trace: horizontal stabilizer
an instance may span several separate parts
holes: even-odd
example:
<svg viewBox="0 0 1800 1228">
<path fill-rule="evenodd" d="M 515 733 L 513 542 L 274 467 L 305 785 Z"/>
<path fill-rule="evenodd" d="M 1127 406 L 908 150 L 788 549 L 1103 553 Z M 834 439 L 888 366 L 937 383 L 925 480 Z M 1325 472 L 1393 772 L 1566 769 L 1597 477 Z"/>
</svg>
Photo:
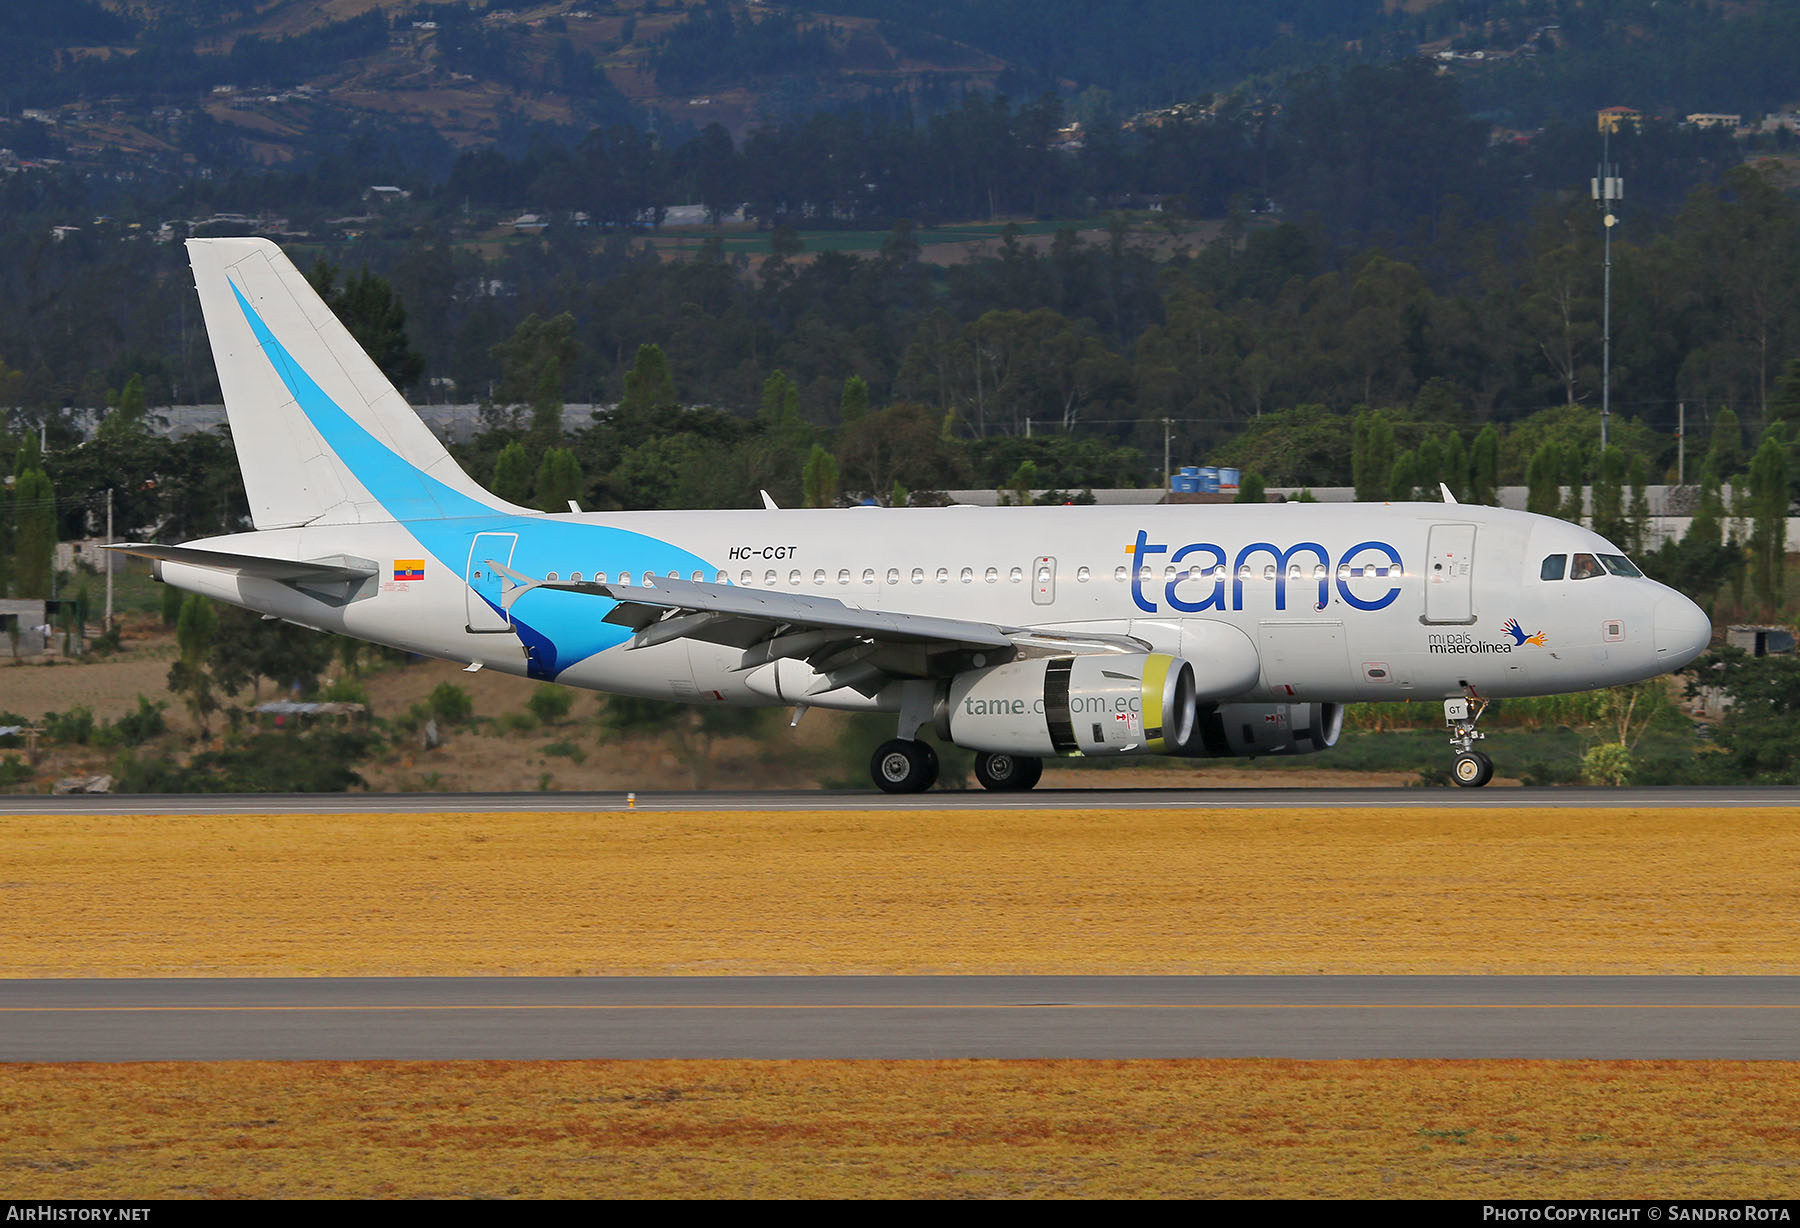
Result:
<svg viewBox="0 0 1800 1228">
<path fill-rule="evenodd" d="M 306 561 L 272 558 L 192 547 L 146 543 L 121 543 L 100 547 L 133 556 L 206 568 L 262 579 L 294 584 L 340 583 L 361 581 L 375 577 L 380 570 L 374 562 L 339 556 L 331 560 Z"/>
</svg>

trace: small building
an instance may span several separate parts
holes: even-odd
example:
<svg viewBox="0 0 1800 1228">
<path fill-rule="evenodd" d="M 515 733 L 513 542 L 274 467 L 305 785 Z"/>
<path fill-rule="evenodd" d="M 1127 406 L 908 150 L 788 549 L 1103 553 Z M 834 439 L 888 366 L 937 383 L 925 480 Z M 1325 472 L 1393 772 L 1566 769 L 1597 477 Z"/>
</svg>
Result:
<svg viewBox="0 0 1800 1228">
<path fill-rule="evenodd" d="M 1621 126 L 1628 126 L 1635 130 L 1640 127 L 1643 119 L 1642 113 L 1634 108 L 1623 106 L 1614 106 L 1601 109 L 1597 113 L 1597 131 L 1612 133 L 1618 132 Z"/>
<path fill-rule="evenodd" d="M 43 599 L 0 599 L 0 636 L 4 636 L 4 643 L 0 643 L 0 651 L 14 653 L 20 656 L 37 655 L 47 651 L 54 643 L 55 635 L 49 621 L 48 603 Z"/>
<path fill-rule="evenodd" d="M 1792 654 L 1795 650 L 1796 633 L 1793 627 L 1778 625 L 1733 625 L 1727 628 L 1725 639 L 1728 645 L 1739 648 L 1754 657 Z"/>
<path fill-rule="evenodd" d="M 1742 126 L 1742 114 L 1708 113 L 1694 113 L 1685 116 L 1685 122 L 1688 126 L 1698 128 L 1710 128 L 1721 127 L 1735 130 Z"/>
</svg>

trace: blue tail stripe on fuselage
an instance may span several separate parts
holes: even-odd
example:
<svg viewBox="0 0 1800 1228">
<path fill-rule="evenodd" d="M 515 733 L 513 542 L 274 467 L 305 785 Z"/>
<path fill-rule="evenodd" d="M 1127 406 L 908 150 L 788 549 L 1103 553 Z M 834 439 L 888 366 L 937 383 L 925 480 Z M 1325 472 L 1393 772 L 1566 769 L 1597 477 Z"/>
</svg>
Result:
<svg viewBox="0 0 1800 1228">
<path fill-rule="evenodd" d="M 232 292 L 274 370 L 321 437 L 355 478 L 450 575 L 461 576 L 477 532 L 517 532 L 512 568 L 538 578 L 549 572 L 690 574 L 697 571 L 710 578 L 716 570 L 702 558 L 656 538 L 604 525 L 584 524 L 507 513 L 460 493 L 398 456 L 337 404 L 282 345 L 234 283 Z M 552 679 L 573 664 L 628 639 L 631 631 L 601 621 L 615 604 L 601 597 L 534 588 L 515 601 L 508 615 L 527 651 L 529 677 Z"/>
</svg>

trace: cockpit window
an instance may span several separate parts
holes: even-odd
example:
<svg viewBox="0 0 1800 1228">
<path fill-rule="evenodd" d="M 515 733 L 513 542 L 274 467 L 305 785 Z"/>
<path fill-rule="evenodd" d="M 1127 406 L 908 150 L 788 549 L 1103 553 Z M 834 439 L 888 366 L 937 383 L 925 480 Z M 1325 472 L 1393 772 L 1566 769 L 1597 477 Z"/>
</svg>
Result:
<svg viewBox="0 0 1800 1228">
<path fill-rule="evenodd" d="M 1564 578 L 1567 556 L 1559 554 L 1546 557 L 1541 564 L 1540 579 L 1544 581 L 1559 581 Z"/>
<path fill-rule="evenodd" d="M 1578 553 L 1573 555 L 1570 576 L 1571 580 L 1582 580 L 1602 576 L 1604 571 L 1600 563 L 1593 555 L 1585 553 Z"/>
<path fill-rule="evenodd" d="M 1642 577 L 1642 572 L 1623 555 L 1603 555 L 1598 556 L 1608 572 L 1615 575 L 1630 577 Z"/>
</svg>

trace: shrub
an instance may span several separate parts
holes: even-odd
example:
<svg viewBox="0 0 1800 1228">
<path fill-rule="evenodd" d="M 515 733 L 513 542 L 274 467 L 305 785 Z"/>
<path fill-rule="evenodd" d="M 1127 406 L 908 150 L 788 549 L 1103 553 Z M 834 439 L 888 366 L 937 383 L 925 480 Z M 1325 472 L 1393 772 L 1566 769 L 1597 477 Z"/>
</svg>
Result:
<svg viewBox="0 0 1800 1228">
<path fill-rule="evenodd" d="M 166 706 L 162 703 L 152 703 L 140 694 L 137 711 L 120 717 L 111 728 L 117 742 L 126 746 L 138 746 L 166 732 L 166 723 L 162 715 Z"/>
<path fill-rule="evenodd" d="M 556 724 L 568 716 L 574 701 L 574 695 L 568 688 L 550 684 L 541 684 L 534 691 L 527 701 L 527 709 L 543 724 Z"/>
<path fill-rule="evenodd" d="M 473 702 L 467 691 L 454 683 L 445 682 L 440 684 L 429 694 L 428 703 L 432 714 L 442 725 L 455 726 L 466 723 L 473 714 Z"/>
<path fill-rule="evenodd" d="M 547 756 L 567 757 L 578 765 L 585 760 L 585 752 L 577 745 L 572 742 L 564 740 L 545 746 L 542 752 Z"/>
<path fill-rule="evenodd" d="M 1631 753 L 1627 747 L 1619 743 L 1603 743 L 1588 750 L 1582 757 L 1581 774 L 1584 782 L 1591 785 L 1623 786 L 1628 783 L 1631 773 Z"/>
<path fill-rule="evenodd" d="M 76 706 L 66 714 L 51 712 L 45 715 L 42 726 L 47 737 L 53 741 L 66 744 L 87 745 L 93 738 L 96 728 L 96 722 L 91 710 L 84 706 Z"/>
</svg>

